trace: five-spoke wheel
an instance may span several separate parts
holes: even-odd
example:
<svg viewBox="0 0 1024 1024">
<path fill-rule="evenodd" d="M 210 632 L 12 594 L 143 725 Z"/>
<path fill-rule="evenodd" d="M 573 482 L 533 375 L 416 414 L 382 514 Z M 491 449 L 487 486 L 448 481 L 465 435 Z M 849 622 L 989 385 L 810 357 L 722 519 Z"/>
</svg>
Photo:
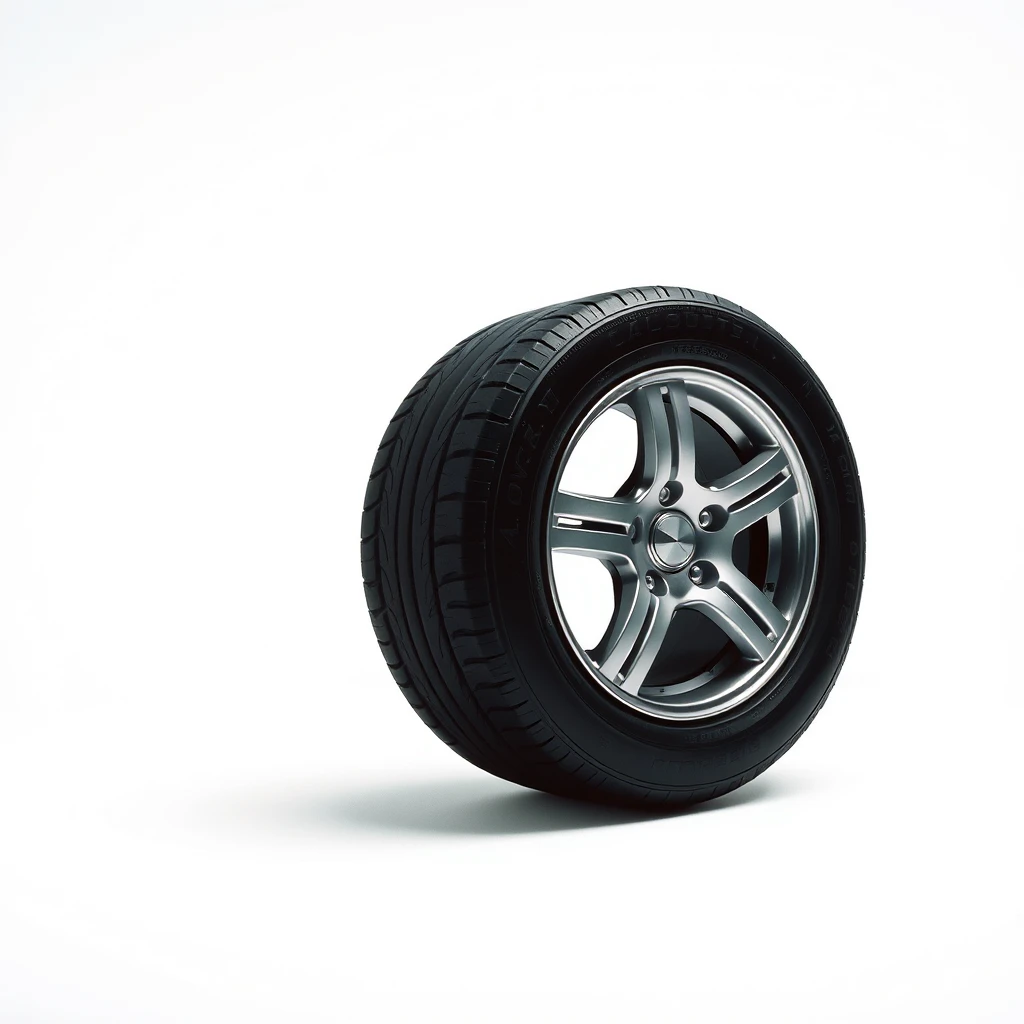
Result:
<svg viewBox="0 0 1024 1024">
<path fill-rule="evenodd" d="M 580 494 L 557 487 L 551 499 L 548 550 L 600 559 L 611 575 L 615 607 L 599 642 L 588 650 L 579 645 L 564 615 L 559 614 L 566 634 L 588 671 L 608 691 L 645 712 L 664 717 L 696 718 L 719 713 L 766 684 L 774 665 L 799 631 L 814 578 L 817 526 L 814 502 L 801 456 L 781 420 L 757 394 L 721 372 L 683 367 L 641 375 L 610 391 L 588 412 L 561 459 L 563 471 L 582 435 L 605 413 L 622 413 L 636 421 L 636 463 L 628 481 L 613 482 L 607 495 Z M 693 610 L 722 632 L 709 658 L 707 628 L 698 638 L 698 659 L 679 657 L 694 632 L 692 617 L 676 640 L 667 674 L 653 672 L 679 612 Z M 552 593 L 561 614 L 556 581 Z"/>
</svg>

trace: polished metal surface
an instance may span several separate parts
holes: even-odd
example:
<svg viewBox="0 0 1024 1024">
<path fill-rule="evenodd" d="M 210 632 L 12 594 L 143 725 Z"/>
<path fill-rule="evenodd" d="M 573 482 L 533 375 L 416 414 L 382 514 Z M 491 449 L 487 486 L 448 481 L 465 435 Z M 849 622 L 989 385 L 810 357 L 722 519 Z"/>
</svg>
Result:
<svg viewBox="0 0 1024 1024">
<path fill-rule="evenodd" d="M 681 367 L 642 374 L 610 390 L 583 418 L 560 462 L 547 525 L 548 577 L 562 629 L 586 670 L 607 692 L 642 712 L 662 718 L 690 720 L 718 715 L 767 690 L 804 623 L 817 568 L 818 524 L 811 486 L 802 457 L 781 419 L 758 394 L 729 376 L 703 368 Z M 636 472 L 626 485 L 609 487 L 609 495 L 583 494 L 560 489 L 562 474 L 580 438 L 599 416 L 613 408 L 635 420 L 637 436 Z M 615 607 L 600 642 L 588 651 L 577 641 L 563 613 L 551 557 L 558 552 L 598 559 L 612 575 Z M 710 663 L 680 677 L 673 676 L 673 657 L 660 664 L 657 680 L 651 673 L 677 612 L 697 612 L 718 626 L 723 644 Z M 713 480 L 702 477 L 693 427 L 699 417 L 727 441 L 737 465 Z M 758 571 L 754 580 L 733 561 L 743 531 L 758 552 Z M 671 651 L 686 652 L 686 634 Z"/>
<path fill-rule="evenodd" d="M 655 519 L 650 530 L 650 553 L 654 562 L 668 571 L 677 571 L 686 565 L 694 553 L 696 541 L 695 529 L 684 514 L 672 511 L 667 511 Z"/>
</svg>

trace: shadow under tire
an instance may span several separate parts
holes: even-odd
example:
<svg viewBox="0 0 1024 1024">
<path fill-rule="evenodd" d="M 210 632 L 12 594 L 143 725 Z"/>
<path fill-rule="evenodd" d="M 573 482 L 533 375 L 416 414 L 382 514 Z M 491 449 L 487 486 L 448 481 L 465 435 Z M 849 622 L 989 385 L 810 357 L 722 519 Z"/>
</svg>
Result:
<svg viewBox="0 0 1024 1024">
<path fill-rule="evenodd" d="M 780 757 L 808 726 L 831 690 L 850 644 L 862 588 L 865 545 L 863 500 L 854 455 L 840 418 L 822 384 L 793 347 L 763 321 L 726 299 L 690 289 L 656 286 L 597 295 L 503 319 L 458 344 L 427 371 L 399 407 L 381 441 L 366 490 L 360 547 L 369 614 L 386 662 L 406 699 L 439 738 L 471 762 L 502 778 L 551 793 L 630 805 L 693 803 L 722 795 L 749 781 Z M 631 467 L 601 491 L 581 492 L 568 486 L 569 470 L 596 423 L 612 422 L 636 441 Z M 609 621 L 587 639 L 577 630 L 560 566 L 599 565 L 608 588 Z"/>
</svg>

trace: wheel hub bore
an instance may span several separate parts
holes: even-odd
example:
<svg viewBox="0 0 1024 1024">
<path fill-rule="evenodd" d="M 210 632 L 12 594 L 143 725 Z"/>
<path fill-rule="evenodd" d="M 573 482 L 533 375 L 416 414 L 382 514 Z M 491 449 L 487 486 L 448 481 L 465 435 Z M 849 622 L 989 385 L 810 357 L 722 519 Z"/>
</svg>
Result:
<svg viewBox="0 0 1024 1024">
<path fill-rule="evenodd" d="M 696 532 L 690 520 L 682 513 L 670 511 L 659 515 L 652 524 L 649 545 L 652 557 L 657 564 L 669 571 L 676 571 L 684 567 L 693 556 L 695 548 Z"/>
</svg>

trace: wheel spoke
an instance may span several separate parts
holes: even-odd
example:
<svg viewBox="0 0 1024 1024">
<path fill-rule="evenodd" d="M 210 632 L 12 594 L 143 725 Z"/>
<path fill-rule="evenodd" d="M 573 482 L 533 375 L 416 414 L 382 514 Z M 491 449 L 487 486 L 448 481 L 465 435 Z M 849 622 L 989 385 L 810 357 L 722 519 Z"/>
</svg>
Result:
<svg viewBox="0 0 1024 1024">
<path fill-rule="evenodd" d="M 642 386 L 628 396 L 626 402 L 635 415 L 638 429 L 639 458 L 641 482 L 647 488 L 660 487 L 671 480 L 693 480 L 695 463 L 692 416 L 684 383 L 677 381 L 666 384 Z"/>
<path fill-rule="evenodd" d="M 552 551 L 560 551 L 608 559 L 618 562 L 631 560 L 632 542 L 629 535 L 631 523 L 636 513 L 634 504 L 626 500 L 585 495 L 560 490 L 554 497 L 550 541 Z"/>
<path fill-rule="evenodd" d="M 782 506 L 787 501 L 796 496 L 798 492 L 796 483 L 792 476 L 786 476 L 768 490 L 748 503 L 730 511 L 729 523 L 734 533 L 738 533 L 754 524 Z"/>
<path fill-rule="evenodd" d="M 787 459 L 781 448 L 773 447 L 759 452 L 752 460 L 711 485 L 711 490 L 716 492 L 729 514 L 729 528 L 732 533 L 738 533 L 764 518 L 798 493 L 796 482 L 790 472 Z"/>
<path fill-rule="evenodd" d="M 664 641 L 675 606 L 674 600 L 668 597 L 658 597 L 651 593 L 642 580 L 635 578 L 620 589 L 620 600 L 608 630 L 601 642 L 590 654 L 603 676 L 634 696 L 639 691 Z"/>
<path fill-rule="evenodd" d="M 684 603 L 697 609 L 719 625 L 746 657 L 764 661 L 772 651 L 788 625 L 788 621 L 768 597 L 737 569 L 733 568 L 724 572 L 717 586 L 704 588 L 694 587 Z"/>
<path fill-rule="evenodd" d="M 775 605 L 770 597 L 733 565 L 722 575 L 719 585 L 734 597 L 753 617 L 762 627 L 777 638 L 782 636 L 788 625 L 788 621 L 779 608 Z"/>
<path fill-rule="evenodd" d="M 553 513 L 556 517 L 577 520 L 605 527 L 611 530 L 626 531 L 636 514 L 636 509 L 633 502 L 619 498 L 604 497 L 580 494 L 572 491 L 558 491 L 555 495 L 552 507 Z"/>
<path fill-rule="evenodd" d="M 634 646 L 643 627 L 647 612 L 653 598 L 646 586 L 635 574 L 629 577 L 622 573 L 617 573 L 616 602 L 614 613 L 602 639 L 594 649 L 588 652 L 602 674 L 610 680 L 615 681 Z"/>
<path fill-rule="evenodd" d="M 675 608 L 675 601 L 667 597 L 652 597 L 645 618 L 642 628 L 625 666 L 621 686 L 624 691 L 635 696 L 643 685 L 665 640 Z"/>
</svg>

